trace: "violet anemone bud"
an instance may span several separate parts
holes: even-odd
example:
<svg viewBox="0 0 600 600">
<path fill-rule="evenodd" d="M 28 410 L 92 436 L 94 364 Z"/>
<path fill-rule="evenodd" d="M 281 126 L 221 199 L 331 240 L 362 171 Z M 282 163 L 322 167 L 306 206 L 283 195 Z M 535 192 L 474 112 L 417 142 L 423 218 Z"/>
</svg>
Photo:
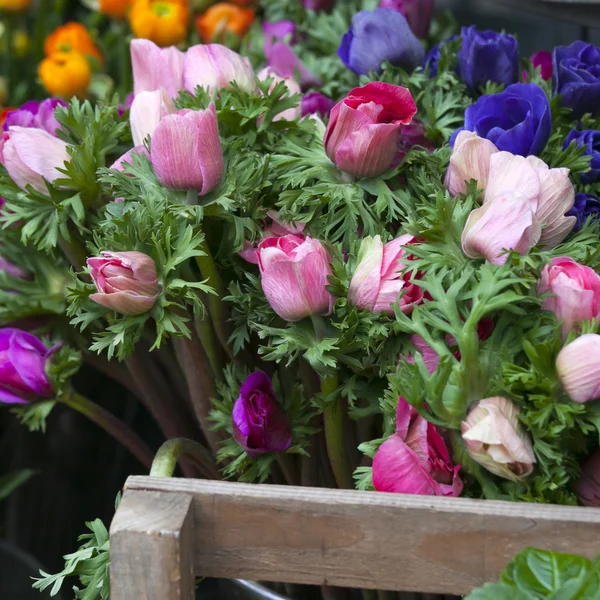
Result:
<svg viewBox="0 0 600 600">
<path fill-rule="evenodd" d="M 301 104 L 302 116 L 316 114 L 323 118 L 328 117 L 335 103 L 335 101 L 319 92 L 315 91 L 304 95 Z"/>
<path fill-rule="evenodd" d="M 580 479 L 574 484 L 574 490 L 580 502 L 585 506 L 600 507 L 600 449 L 596 449 L 582 465 L 582 471 Z"/>
<path fill-rule="evenodd" d="M 292 96 L 301 94 L 301 89 L 298 83 L 294 79 L 281 77 L 276 73 L 272 71 L 268 66 L 259 72 L 258 77 L 259 81 L 264 81 L 270 78 L 273 82 L 270 87 L 270 92 L 274 89 L 278 83 L 283 82 L 286 86 L 288 90 L 288 94 L 285 96 Z M 303 112 L 299 103 L 296 106 L 288 109 L 278 114 L 273 118 L 273 122 L 284 120 L 292 121 L 300 117 Z"/>
<path fill-rule="evenodd" d="M 98 304 L 122 314 L 132 316 L 140 315 L 151 310 L 158 299 L 159 289 L 155 261 L 149 256 L 138 251 L 117 252 L 103 251 L 101 257 L 88 258 L 87 264 L 90 269 L 90 274 L 99 293 L 90 295 L 90 299 Z"/>
<path fill-rule="evenodd" d="M 489 471 L 499 476 L 512 481 L 521 481 L 532 473 L 536 461 L 530 437 L 519 421 L 519 409 L 517 405 L 503 397 L 491 397 L 477 402 L 461 425 L 462 436 L 469 456 Z"/>
<path fill-rule="evenodd" d="M 280 41 L 287 42 L 293 44 L 296 42 L 296 26 L 293 21 L 285 20 L 274 22 L 264 22 L 262 26 L 262 31 L 264 38 L 264 51 L 266 55 L 275 42 Z"/>
<path fill-rule="evenodd" d="M 334 106 L 324 139 L 326 153 L 339 169 L 357 177 L 375 177 L 387 171 L 397 154 L 402 125 L 410 124 L 417 110 L 413 99 L 408 89 L 390 84 L 379 82 L 372 82 L 362 87 L 351 90 L 346 98 Z"/>
<path fill-rule="evenodd" d="M 0 402 L 11 404 L 21 404 L 43 398 L 51 398 L 54 394 L 53 390 L 46 373 L 46 368 L 51 354 L 54 348 L 48 349 L 41 340 L 34 335 L 27 332 L 12 328 L 0 329 Z"/>
<path fill-rule="evenodd" d="M 152 136 L 159 123 L 164 117 L 177 111 L 174 102 L 164 89 L 153 91 L 148 91 L 142 92 L 136 96 L 132 103 L 130 110 L 130 123 L 133 142 L 135 146 L 142 146 L 145 140 L 148 136 Z"/>
<path fill-rule="evenodd" d="M 200 195 L 206 195 L 220 184 L 224 171 L 223 153 L 219 136 L 217 117 L 215 106 L 212 102 L 207 109 L 196 111 L 185 109 L 162 119 L 155 130 L 151 145 L 151 160 L 158 180 L 168 188 L 180 190 L 197 190 Z"/>
<path fill-rule="evenodd" d="M 492 142 L 464 129 L 458 135 L 455 140 L 452 154 L 444 182 L 453 196 L 466 193 L 467 183 L 471 180 L 476 180 L 478 189 L 485 190 L 487 184 L 490 168 L 490 160 L 492 155 L 499 151 Z"/>
<path fill-rule="evenodd" d="M 304 235 L 289 234 L 278 238 L 267 238 L 258 245 L 258 263 L 261 275 L 262 289 L 271 307 L 284 321 L 295 322 L 314 314 L 319 315 L 330 314 L 335 300 L 327 289 L 328 278 L 332 273 L 329 254 L 321 242 Z"/>
<path fill-rule="evenodd" d="M 538 287 L 538 295 L 547 294 L 543 301 L 543 308 L 553 312 L 556 316 L 558 321 L 562 322 L 561 331 L 563 340 L 583 321 L 600 318 L 600 277 L 592 268 L 579 264 L 568 257 L 557 257 L 552 260 L 551 264 L 544 267 Z"/>
<path fill-rule="evenodd" d="M 410 494 L 458 497 L 462 492 L 463 484 L 458 474 L 461 466 L 453 465 L 445 443 L 435 426 L 424 418 L 400 396 L 398 403 L 396 432 L 381 445 L 373 460 L 373 483 L 376 491 Z"/>
<path fill-rule="evenodd" d="M 268 67 L 280 76 L 286 78 L 293 78 L 298 80 L 303 89 L 311 87 L 318 87 L 322 85 L 321 79 L 313 74 L 297 56 L 291 47 L 284 42 L 278 41 L 273 44 L 267 53 L 267 59 Z"/>
<path fill-rule="evenodd" d="M 406 314 L 410 314 L 416 305 L 423 301 L 423 289 L 411 282 L 413 273 L 403 273 L 407 265 L 408 253 L 404 246 L 415 242 L 414 236 L 406 234 L 384 245 L 380 236 L 368 237 L 362 241 L 358 257 L 358 263 L 350 284 L 348 295 L 349 302 L 361 309 L 365 309 L 377 313 L 382 313 L 392 316 L 394 312 L 394 306 L 399 300 L 400 310 Z"/>
<path fill-rule="evenodd" d="M 67 107 L 67 105 L 63 100 L 55 98 L 49 98 L 41 102 L 35 101 L 30 101 L 16 109 L 10 110 L 7 114 L 2 127 L 3 131 L 8 131 L 11 127 L 16 126 L 43 129 L 55 137 L 57 131 L 60 130 L 60 125 L 54 115 L 55 109 L 59 106 Z"/>
<path fill-rule="evenodd" d="M 161 48 L 147 39 L 133 39 L 130 45 L 134 84 L 134 92 L 135 96 L 144 91 L 155 91 L 163 89 L 174 99 L 183 88 L 183 70 L 185 54 L 174 47 Z"/>
<path fill-rule="evenodd" d="M 571 400 L 578 403 L 583 403 L 600 398 L 600 362 L 598 358 L 600 354 L 600 335 L 594 334 L 584 334 L 569 344 L 560 351 L 556 360 L 556 368 L 559 379 L 565 391 Z"/>
<path fill-rule="evenodd" d="M 41 129 L 17 127 L 11 127 L 7 133 L 0 134 L 0 162 L 6 169 L 12 180 L 23 190 L 30 186 L 41 194 L 48 195 L 48 190 L 44 180 L 50 183 L 63 176 L 57 169 L 63 168 L 66 162 L 70 161 L 66 143 Z"/>
<path fill-rule="evenodd" d="M 183 72 L 183 80 L 185 89 L 194 95 L 198 86 L 208 89 L 211 94 L 223 89 L 231 89 L 234 82 L 241 90 L 254 95 L 257 91 L 254 71 L 249 59 L 220 44 L 193 45 L 186 53 Z"/>
<path fill-rule="evenodd" d="M 240 395 L 234 404 L 232 413 L 233 431 L 234 438 L 251 458 L 266 453 L 286 451 L 292 445 L 292 431 L 286 414 L 277 400 L 269 377 L 262 372 L 254 372 L 246 378 L 240 389 Z"/>
</svg>

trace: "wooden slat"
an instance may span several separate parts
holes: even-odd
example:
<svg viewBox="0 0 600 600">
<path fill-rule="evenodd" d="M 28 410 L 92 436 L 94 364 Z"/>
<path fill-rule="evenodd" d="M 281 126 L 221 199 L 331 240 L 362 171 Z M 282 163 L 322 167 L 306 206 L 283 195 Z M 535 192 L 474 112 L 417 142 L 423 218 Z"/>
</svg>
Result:
<svg viewBox="0 0 600 600">
<path fill-rule="evenodd" d="M 111 600 L 193 600 L 195 584 L 193 556 L 195 542 L 192 504 L 194 498 L 189 494 L 153 492 L 133 489 L 125 492 L 110 531 L 111 559 Z"/>
<path fill-rule="evenodd" d="M 130 477 L 125 488 L 129 491 L 151 491 L 169 494 L 188 494 L 192 497 L 195 527 L 194 561 L 197 575 L 309 584 L 440 593 L 466 593 L 488 581 L 494 581 L 517 552 L 531 546 L 595 557 L 600 551 L 600 509 L 461 499 L 287 487 L 178 479 L 155 479 L 147 477 Z"/>
</svg>

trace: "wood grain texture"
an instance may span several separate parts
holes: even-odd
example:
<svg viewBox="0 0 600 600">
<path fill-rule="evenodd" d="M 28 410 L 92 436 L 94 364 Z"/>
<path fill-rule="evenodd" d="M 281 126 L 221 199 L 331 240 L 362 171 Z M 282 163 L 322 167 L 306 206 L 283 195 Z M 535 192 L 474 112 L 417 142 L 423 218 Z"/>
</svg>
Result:
<svg viewBox="0 0 600 600">
<path fill-rule="evenodd" d="M 169 494 L 188 494 L 193 500 L 195 531 L 194 561 L 197 575 L 283 582 L 439 593 L 466 593 L 488 581 L 494 581 L 517 552 L 531 546 L 595 557 L 600 551 L 600 509 L 361 492 L 189 480 L 130 477 L 127 483 L 127 496 L 142 491 Z M 148 524 L 150 516 L 142 518 Z"/>
<path fill-rule="evenodd" d="M 195 584 L 193 554 L 195 545 L 193 511 L 193 496 L 186 494 L 169 494 L 146 491 L 128 490 L 124 495 L 110 529 L 111 559 L 111 600 L 193 600 Z"/>
</svg>

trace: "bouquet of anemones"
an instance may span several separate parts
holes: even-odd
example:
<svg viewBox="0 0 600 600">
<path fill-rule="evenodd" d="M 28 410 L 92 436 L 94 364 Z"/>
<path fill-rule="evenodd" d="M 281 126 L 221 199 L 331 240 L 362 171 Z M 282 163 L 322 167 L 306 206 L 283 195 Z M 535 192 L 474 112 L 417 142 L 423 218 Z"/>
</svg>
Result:
<svg viewBox="0 0 600 600">
<path fill-rule="evenodd" d="M 145 439 L 75 389 L 72 377 L 84 360 L 134 393 L 155 419 L 167 441 L 151 472 L 170 476 L 179 457 L 184 476 L 404 493 L 566 504 L 600 505 L 600 321 L 600 103 L 600 49 L 582 41 L 524 58 L 513 35 L 464 28 L 454 36 L 437 24 L 428 38 L 432 1 L 345 2 L 264 0 L 261 8 L 217 3 L 198 15 L 196 33 L 188 31 L 191 8 L 185 1 L 100 2 L 100 10 L 115 20 L 98 26 L 94 40 L 83 26 L 71 23 L 48 36 L 39 74 L 51 97 L 5 111 L 0 149 L 3 232 L 0 247 L 0 396 L 29 427 L 40 428 L 57 401 L 86 415 L 124 443 L 148 470 L 154 456 Z M 97 597 L 108 598 L 108 580 L 95 578 Z M 68 574 L 90 573 L 76 562 L 68 565 Z M 95 556 L 88 543 L 81 555 L 82 564 Z M 35 584 L 42 589 L 57 581 L 49 576 Z"/>
</svg>

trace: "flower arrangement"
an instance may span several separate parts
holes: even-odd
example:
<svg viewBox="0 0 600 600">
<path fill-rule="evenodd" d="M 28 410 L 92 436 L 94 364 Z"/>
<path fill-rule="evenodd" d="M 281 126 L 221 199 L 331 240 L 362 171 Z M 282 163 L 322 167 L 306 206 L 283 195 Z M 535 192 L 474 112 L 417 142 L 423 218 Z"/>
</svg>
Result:
<svg viewBox="0 0 600 600">
<path fill-rule="evenodd" d="M 39 429 L 57 401 L 83 413 L 124 443 L 149 470 L 153 453 L 139 435 L 76 391 L 71 378 L 86 360 L 133 391 L 158 423 L 165 439 L 186 438 L 196 441 L 181 464 L 183 475 L 400 493 L 599 506 L 600 356 L 600 167 L 599 48 L 582 41 L 524 58 L 514 36 L 467 27 L 453 33 L 432 18 L 432 1 L 280 0 L 224 3 L 144 0 L 87 2 L 81 20 L 38 31 L 30 53 L 19 58 L 13 48 L 15 28 L 27 23 L 28 2 L 0 2 L 6 24 L 8 63 L 0 148 L 1 241 L 0 246 L 0 397 L 30 428 Z M 107 598 L 108 589 L 94 581 L 96 597 Z M 27 64 L 27 79 L 16 78 L 20 63 Z M 35 586 L 55 585 L 56 579 L 42 578 Z"/>
</svg>

